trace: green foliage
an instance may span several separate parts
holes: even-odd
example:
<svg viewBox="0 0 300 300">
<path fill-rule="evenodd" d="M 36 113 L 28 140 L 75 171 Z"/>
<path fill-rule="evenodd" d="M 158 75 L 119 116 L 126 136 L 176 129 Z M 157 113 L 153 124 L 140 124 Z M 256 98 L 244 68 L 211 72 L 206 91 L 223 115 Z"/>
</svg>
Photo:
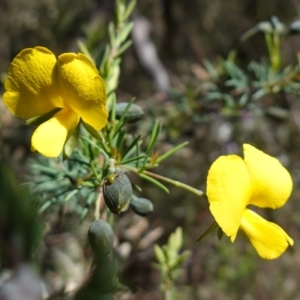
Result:
<svg viewBox="0 0 300 300">
<path fill-rule="evenodd" d="M 175 232 L 171 234 L 168 240 L 167 244 L 161 247 L 157 245 L 154 246 L 154 252 L 158 263 L 153 264 L 156 269 L 160 271 L 161 277 L 161 291 L 163 295 L 163 299 L 178 299 L 178 292 L 176 289 L 176 279 L 181 275 L 182 271 L 182 265 L 184 265 L 190 256 L 190 251 L 186 250 L 181 253 L 180 252 L 183 245 L 183 239 L 182 230 L 179 226 Z"/>
<path fill-rule="evenodd" d="M 205 196 L 203 192 L 186 184 L 152 172 L 156 168 L 189 143 L 183 142 L 162 154 L 159 150 L 161 133 L 165 131 L 172 132 L 171 137 L 181 134 L 182 124 L 196 128 L 193 123 L 209 119 L 209 110 L 231 116 L 241 115 L 246 110 L 265 112 L 281 120 L 289 118 L 289 111 L 283 108 L 277 96 L 284 92 L 299 96 L 299 61 L 296 65 L 285 66 L 281 48 L 284 39 L 289 33 L 299 34 L 299 25 L 294 21 L 289 30 L 276 18 L 258 24 L 240 39 L 241 44 L 257 33 L 263 33 L 268 51 L 269 57 L 249 62 L 246 66 L 239 60 L 238 49 L 231 51 L 227 58 L 219 58 L 215 61 L 204 60 L 202 64 L 207 76 L 205 80 L 195 80 L 182 85 L 182 90 L 174 88 L 172 92 L 174 108 L 167 111 L 163 123 L 157 120 L 151 120 L 152 126 L 142 133 L 137 130 L 145 116 L 142 109 L 132 99 L 127 102 L 118 103 L 116 93 L 119 81 L 122 56 L 132 43 L 129 37 L 133 24 L 130 20 L 130 16 L 135 6 L 135 1 L 116 0 L 116 9 L 115 22 L 111 22 L 108 28 L 108 42 L 103 41 L 99 42 L 99 38 L 104 40 L 105 34 L 100 27 L 89 33 L 85 42 L 78 41 L 79 50 L 96 63 L 106 83 L 109 109 L 109 122 L 102 132 L 97 131 L 81 120 L 80 126 L 69 138 L 65 146 L 64 157 L 57 159 L 49 159 L 36 155 L 29 163 L 30 176 L 27 177 L 27 185 L 33 194 L 38 196 L 39 213 L 43 215 L 54 212 L 57 207 L 69 206 L 77 215 L 78 222 L 85 222 L 93 211 L 97 223 L 99 218 L 107 218 L 114 229 L 113 209 L 102 206 L 105 180 L 114 181 L 109 175 L 116 172 L 124 172 L 133 183 L 136 175 L 168 194 L 171 190 L 166 184 L 177 186 L 198 196 Z M 1 180 L 3 200 L 0 201 L 0 224 L 4 224 L 17 247 L 24 248 L 25 258 L 30 257 L 32 248 L 39 234 L 39 222 L 27 196 L 19 194 L 17 185 L 12 188 L 6 175 L 7 171 L 1 168 L 5 174 Z M 176 284 L 190 255 L 189 251 L 180 252 L 183 245 L 182 231 L 179 227 L 170 237 L 167 244 L 161 247 L 155 244 L 154 250 L 157 261 L 154 265 L 161 275 L 161 291 L 165 299 L 175 299 L 180 297 Z M 85 286 L 80 289 L 74 299 L 102 299 L 111 299 L 117 287 L 117 270 L 112 253 L 108 257 L 95 260 L 91 275 Z M 234 254 L 226 252 L 226 246 L 218 257 L 218 263 L 222 257 L 227 261 L 220 265 L 216 263 L 212 269 L 220 277 L 226 292 L 226 282 L 232 287 L 241 282 L 241 278 L 249 273 L 254 274 L 252 263 L 253 257 L 248 258 L 245 264 L 240 263 L 234 274 L 227 264 Z M 133 197 L 128 203 L 135 213 L 143 216 L 153 211 L 153 205 L 149 199 Z M 31 125 L 39 125 L 57 111 L 53 111 L 48 114 L 26 121 Z M 5 248 L 7 235 L 1 234 L 2 261 L 8 261 L 9 254 Z M 215 223 L 198 239 L 198 243 L 219 226 Z M 266 96 L 271 96 L 272 102 L 268 108 L 261 105 Z M 133 185 L 133 189 L 143 193 L 143 188 Z M 218 238 L 222 238 L 222 232 L 219 227 L 217 234 Z M 109 246 L 113 245 L 110 231 Z M 113 200 L 118 199 L 114 194 Z"/>
<path fill-rule="evenodd" d="M 0 161 L 0 234 L 0 260 L 2 267 L 9 268 L 13 268 L 18 264 L 24 262 L 29 262 L 32 258 L 32 253 L 39 240 L 41 232 L 41 227 L 34 201 L 29 195 L 28 190 L 24 187 L 21 188 L 20 185 L 12 171 L 3 161 Z"/>
<path fill-rule="evenodd" d="M 248 111 L 251 115 L 270 116 L 278 120 L 286 120 L 290 114 L 287 96 L 298 97 L 300 85 L 299 79 L 300 67 L 298 56 L 292 57 L 295 63 L 286 64 L 283 54 L 283 49 L 288 38 L 293 34 L 299 34 L 297 22 L 293 22 L 290 26 L 293 30 L 281 22 L 276 17 L 272 17 L 270 21 L 264 21 L 255 26 L 241 36 L 236 45 L 227 55 L 211 60 L 206 59 L 190 68 L 191 74 L 185 74 L 192 77 L 182 85 L 180 89 L 173 88 L 172 93 L 174 104 L 173 110 L 169 109 L 165 112 L 167 115 L 165 125 L 170 136 L 177 138 L 183 127 L 188 131 L 194 131 L 197 124 L 208 123 L 212 119 L 212 115 L 218 114 L 231 117 L 242 117 Z M 266 56 L 261 55 L 259 60 L 243 59 L 242 47 L 247 47 L 246 41 L 251 40 L 256 33 L 264 36 L 265 46 L 268 51 Z"/>
</svg>

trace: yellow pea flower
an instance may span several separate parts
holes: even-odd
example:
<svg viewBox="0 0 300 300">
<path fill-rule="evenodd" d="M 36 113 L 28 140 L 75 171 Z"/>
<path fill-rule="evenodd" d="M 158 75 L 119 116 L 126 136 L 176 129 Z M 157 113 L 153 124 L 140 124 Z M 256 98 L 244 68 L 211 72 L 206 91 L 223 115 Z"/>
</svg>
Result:
<svg viewBox="0 0 300 300">
<path fill-rule="evenodd" d="M 9 68 L 8 72 L 8 76 L 5 82 L 5 92 L 3 96 L 3 102 L 13 114 L 20 118 L 27 119 L 45 114 L 56 108 L 61 108 L 58 112 L 47 121 L 38 126 L 34 132 L 31 141 L 33 151 L 37 150 L 43 155 L 49 157 L 56 157 L 60 154 L 69 135 L 77 126 L 81 118 L 86 123 L 90 125 L 97 130 L 102 129 L 107 123 L 108 114 L 106 106 L 106 95 L 105 86 L 103 80 L 99 75 L 98 71 L 91 61 L 84 54 L 66 53 L 60 55 L 57 60 L 55 56 L 49 49 L 42 47 L 23 49 L 14 59 Z"/>
<path fill-rule="evenodd" d="M 282 166 L 278 160 L 268 155 L 248 144 L 243 144 L 244 155 L 244 159 L 236 155 L 220 156 L 212 165 L 209 171 L 207 181 L 207 195 L 210 205 L 210 210 L 216 221 L 224 233 L 234 242 L 239 229 L 243 230 L 246 235 L 260 256 L 265 259 L 274 259 L 278 257 L 287 249 L 288 245 L 293 245 L 293 239 L 287 235 L 283 229 L 274 223 L 267 221 L 246 206 L 253 205 L 262 208 L 268 207 L 274 209 L 278 208 L 284 205 L 291 193 L 293 184 L 291 177 L 287 170 Z"/>
</svg>

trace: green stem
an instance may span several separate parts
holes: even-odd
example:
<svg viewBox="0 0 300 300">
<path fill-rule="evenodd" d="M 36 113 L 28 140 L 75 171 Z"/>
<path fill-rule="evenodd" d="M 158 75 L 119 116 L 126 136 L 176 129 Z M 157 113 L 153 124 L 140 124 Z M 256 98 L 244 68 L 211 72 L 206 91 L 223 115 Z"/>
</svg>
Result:
<svg viewBox="0 0 300 300">
<path fill-rule="evenodd" d="M 95 220 L 99 220 L 100 218 L 100 210 L 102 195 L 103 195 L 102 193 L 102 189 L 101 189 L 98 195 L 95 205 L 95 210 L 94 214 Z"/>
<path fill-rule="evenodd" d="M 190 191 L 190 192 L 195 194 L 198 196 L 205 196 L 204 192 L 201 191 L 181 182 L 177 181 L 171 179 L 154 173 L 145 170 L 141 173 L 143 173 L 154 178 L 167 182 L 177 187 Z M 138 169 L 136 168 L 124 165 L 121 165 L 117 167 L 125 168 L 132 171 L 136 173 L 139 173 Z"/>
</svg>

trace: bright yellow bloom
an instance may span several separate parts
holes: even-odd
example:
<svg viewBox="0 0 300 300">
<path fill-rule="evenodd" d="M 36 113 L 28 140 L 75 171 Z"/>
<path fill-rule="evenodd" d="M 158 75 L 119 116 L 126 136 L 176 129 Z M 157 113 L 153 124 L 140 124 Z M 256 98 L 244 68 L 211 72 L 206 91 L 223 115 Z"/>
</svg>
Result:
<svg viewBox="0 0 300 300">
<path fill-rule="evenodd" d="M 207 194 L 210 205 L 210 210 L 219 226 L 226 235 L 230 237 L 232 242 L 235 240 L 239 227 L 243 230 L 260 256 L 265 259 L 274 259 L 278 257 L 287 249 L 288 245 L 293 245 L 293 241 L 285 232 L 282 228 L 275 224 L 267 221 L 251 210 L 246 207 L 252 205 L 262 208 L 268 207 L 274 209 L 278 208 L 284 205 L 291 193 L 293 183 L 288 171 L 282 166 L 278 160 L 268 155 L 248 144 L 243 144 L 244 155 L 244 159 L 236 155 L 220 156 L 212 165 L 209 171 L 207 182 Z"/>
<path fill-rule="evenodd" d="M 56 108 L 62 109 L 58 112 L 47 121 L 41 124 L 34 132 L 32 138 L 32 150 L 37 150 L 43 155 L 49 157 L 57 157 L 61 152 L 66 141 L 70 134 L 77 126 L 81 118 L 86 123 L 90 125 L 97 130 L 102 129 L 107 123 L 108 113 L 106 107 L 106 95 L 104 83 L 93 63 L 84 54 L 65 53 L 56 58 L 54 54 L 46 48 L 40 47 L 23 49 L 15 58 L 10 66 L 5 84 L 6 91 L 3 96 L 4 103 L 15 116 L 26 119 L 42 115 Z"/>
</svg>

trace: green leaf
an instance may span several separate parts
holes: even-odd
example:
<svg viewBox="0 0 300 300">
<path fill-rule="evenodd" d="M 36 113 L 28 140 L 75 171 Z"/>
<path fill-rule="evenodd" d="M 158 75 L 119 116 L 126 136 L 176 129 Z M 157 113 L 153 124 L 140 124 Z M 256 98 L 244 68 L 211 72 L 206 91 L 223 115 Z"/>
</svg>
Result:
<svg viewBox="0 0 300 300">
<path fill-rule="evenodd" d="M 130 106 L 127 110 L 124 120 L 124 122 L 133 123 L 138 121 L 141 120 L 144 115 L 144 113 L 141 107 L 133 103 L 132 102 Z M 124 109 L 126 109 L 128 104 L 128 102 L 120 102 L 116 104 L 116 119 L 120 119 L 122 116 L 124 112 Z"/>
<path fill-rule="evenodd" d="M 79 223 L 81 224 L 85 218 L 88 212 L 88 208 L 85 207 L 82 212 L 80 218 Z"/>
<path fill-rule="evenodd" d="M 217 236 L 220 241 L 224 233 L 223 232 L 221 228 L 219 227 L 217 232 Z"/>
<path fill-rule="evenodd" d="M 121 128 L 118 133 L 117 137 L 116 137 L 117 139 L 115 144 L 116 148 L 120 151 L 121 148 L 124 141 L 124 139 L 126 132 L 124 128 Z"/>
<path fill-rule="evenodd" d="M 149 176 L 142 173 L 137 173 L 140 177 L 152 183 L 163 190 L 164 191 L 169 194 L 169 190 L 162 184 L 153 178 Z"/>
<path fill-rule="evenodd" d="M 137 136 L 136 136 L 134 140 L 131 143 L 125 150 L 122 154 L 123 155 L 122 159 L 124 159 L 128 157 L 130 157 L 130 156 L 135 149 L 134 148 L 136 144 L 140 142 L 140 135 L 139 135 Z"/>
<path fill-rule="evenodd" d="M 101 135 L 99 131 L 98 131 L 93 127 L 82 120 L 81 119 L 81 123 L 86 130 L 91 134 L 91 136 L 100 141 L 103 141 L 103 137 Z"/>
<path fill-rule="evenodd" d="M 38 212 L 40 214 L 42 213 L 50 207 L 52 206 L 52 204 L 56 203 L 57 200 L 54 198 L 53 199 L 46 201 L 40 208 Z"/>
<path fill-rule="evenodd" d="M 198 238 L 196 242 L 199 243 L 208 235 L 213 231 L 219 227 L 217 223 L 215 221 L 202 235 Z"/>
<path fill-rule="evenodd" d="M 79 192 L 79 191 L 80 190 L 76 189 L 72 191 L 65 197 L 64 202 L 68 202 L 71 198 Z"/>
<path fill-rule="evenodd" d="M 112 122 L 115 121 L 116 117 L 116 97 L 115 93 L 112 93 L 110 97 L 111 99 L 110 103 L 110 107 L 108 107 L 108 108 L 110 112 L 110 119 Z"/>
<path fill-rule="evenodd" d="M 77 44 L 80 52 L 81 52 L 86 56 L 94 63 L 94 60 L 89 51 L 84 43 L 79 40 L 77 40 Z"/>
<path fill-rule="evenodd" d="M 119 49 L 116 54 L 117 57 L 121 55 L 132 45 L 132 41 L 130 40 L 129 40 L 124 43 L 123 44 Z"/>
<path fill-rule="evenodd" d="M 126 24 L 119 33 L 118 36 L 118 40 L 120 44 L 122 43 L 126 40 L 130 33 L 134 25 L 134 23 L 132 22 L 130 22 Z"/>
<path fill-rule="evenodd" d="M 122 24 L 125 20 L 125 1 L 123 0 L 116 0 L 116 20 L 117 24 Z"/>
<path fill-rule="evenodd" d="M 38 126 L 43 123 L 47 121 L 58 112 L 62 109 L 60 108 L 56 108 L 46 113 L 45 114 L 34 117 L 27 120 L 26 120 L 25 124 L 28 125 Z"/>
<path fill-rule="evenodd" d="M 191 254 L 192 253 L 188 250 L 187 250 L 182 253 L 183 254 L 177 255 L 176 259 L 170 267 L 173 270 L 179 269 L 181 266 L 181 265 L 185 263 L 190 256 Z"/>
<path fill-rule="evenodd" d="M 127 160 L 122 159 L 121 164 L 124 165 L 129 164 L 129 163 L 144 159 L 148 156 L 144 154 L 144 155 L 137 156 L 132 158 L 126 159 Z"/>
<path fill-rule="evenodd" d="M 67 140 L 64 146 L 63 153 L 63 160 L 68 159 L 71 155 L 75 148 L 77 144 L 79 136 L 79 124 L 71 133 L 67 139 Z"/>
<path fill-rule="evenodd" d="M 183 243 L 182 236 L 182 228 L 180 227 L 179 226 L 173 234 L 172 233 L 173 238 L 172 240 L 172 244 L 171 246 L 171 242 L 170 240 L 170 245 L 174 250 L 179 251 L 182 246 L 182 241 Z"/>
<path fill-rule="evenodd" d="M 101 77 L 102 75 L 105 80 L 106 80 L 107 74 L 108 72 L 107 71 L 106 64 L 108 60 L 110 49 L 109 45 L 106 45 L 105 50 L 103 55 L 102 60 L 100 64 L 99 69 L 101 73 Z"/>
<path fill-rule="evenodd" d="M 131 105 L 135 100 L 135 98 L 132 98 L 128 103 L 121 116 L 118 124 L 117 125 L 114 129 L 114 136 L 118 133 L 119 129 L 124 125 L 125 117 L 126 119 L 127 112 L 129 109 Z"/>
<path fill-rule="evenodd" d="M 137 140 L 139 141 L 134 145 L 136 145 L 135 149 L 136 151 L 136 155 L 137 157 L 140 156 L 141 151 L 140 147 L 141 148 L 142 141 L 141 140 Z M 136 163 L 136 168 L 139 169 L 140 169 L 140 160 L 137 160 Z M 144 165 L 147 161 L 147 160 L 146 158 L 144 161 Z"/>
<path fill-rule="evenodd" d="M 136 5 L 136 0 L 131 0 L 126 8 L 125 14 L 125 18 L 124 18 L 126 21 L 131 14 L 133 10 Z"/>
<path fill-rule="evenodd" d="M 176 152 L 183 148 L 184 147 L 188 144 L 188 142 L 184 142 L 179 145 L 173 148 L 157 158 L 156 162 L 159 163 L 161 162 L 172 155 Z"/>
<path fill-rule="evenodd" d="M 156 120 L 152 128 L 151 133 L 150 140 L 149 140 L 146 152 L 149 155 L 152 150 L 154 147 L 157 141 L 157 139 L 161 131 L 162 126 L 161 125 L 158 120 Z"/>
<path fill-rule="evenodd" d="M 161 247 L 159 247 L 156 243 L 153 248 L 156 259 L 158 260 L 160 264 L 165 264 L 166 260 L 166 257 L 164 252 Z"/>
</svg>

